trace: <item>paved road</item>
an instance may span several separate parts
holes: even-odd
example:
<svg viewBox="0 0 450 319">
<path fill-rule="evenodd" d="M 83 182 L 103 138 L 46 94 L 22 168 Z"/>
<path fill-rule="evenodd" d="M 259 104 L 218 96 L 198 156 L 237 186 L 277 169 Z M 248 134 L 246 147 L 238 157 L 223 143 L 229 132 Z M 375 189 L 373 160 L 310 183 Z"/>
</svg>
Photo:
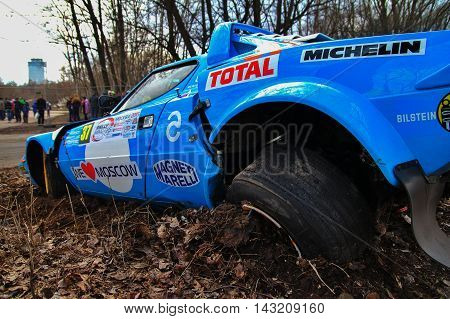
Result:
<svg viewBox="0 0 450 319">
<path fill-rule="evenodd" d="M 10 124 L 7 120 L 3 121 L 0 121 L 0 168 L 13 167 L 17 166 L 24 153 L 25 149 L 25 141 L 28 136 L 38 133 L 27 133 L 21 132 L 21 128 L 27 127 L 29 129 L 30 126 L 37 126 L 34 119 L 31 115 L 28 124 L 19 123 L 15 123 L 14 119 Z M 14 128 L 14 131 L 17 131 L 17 134 L 12 134 L 9 132 L 8 134 L 2 133 L 2 129 L 6 129 L 10 127 Z M 65 114 L 68 112 L 56 111 L 51 111 L 51 118 L 60 115 Z M 49 128 L 48 131 L 54 130 L 54 128 Z M 30 111 L 30 116 L 32 113 Z"/>
<path fill-rule="evenodd" d="M 25 147 L 25 141 L 29 134 L 22 134 L 6 135 L 0 134 L 0 168 L 11 167 L 16 166 L 24 153 Z"/>
<path fill-rule="evenodd" d="M 10 123 L 6 120 L 2 121 L 0 121 L 0 135 L 1 133 L 1 129 L 11 127 L 15 127 L 19 128 L 21 126 L 32 125 L 36 125 L 36 121 L 34 117 L 33 116 L 33 112 L 30 111 L 29 122 L 28 124 L 20 123 L 16 123 L 14 118 Z M 50 120 L 55 117 L 60 115 L 67 114 L 68 114 L 67 111 L 51 111 L 50 118 Z M 46 124 L 48 119 L 47 114 L 45 114 L 45 120 Z"/>
</svg>

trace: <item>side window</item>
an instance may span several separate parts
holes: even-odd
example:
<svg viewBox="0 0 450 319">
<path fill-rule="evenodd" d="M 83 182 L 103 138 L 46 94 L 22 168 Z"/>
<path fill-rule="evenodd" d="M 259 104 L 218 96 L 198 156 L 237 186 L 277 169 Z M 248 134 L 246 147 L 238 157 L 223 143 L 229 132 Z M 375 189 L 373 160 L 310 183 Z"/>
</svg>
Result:
<svg viewBox="0 0 450 319">
<path fill-rule="evenodd" d="M 120 108 L 117 112 L 132 108 L 152 100 L 164 94 L 172 89 L 186 78 L 196 66 L 196 64 L 190 64 L 170 69 L 160 71 L 151 75 Z"/>
</svg>

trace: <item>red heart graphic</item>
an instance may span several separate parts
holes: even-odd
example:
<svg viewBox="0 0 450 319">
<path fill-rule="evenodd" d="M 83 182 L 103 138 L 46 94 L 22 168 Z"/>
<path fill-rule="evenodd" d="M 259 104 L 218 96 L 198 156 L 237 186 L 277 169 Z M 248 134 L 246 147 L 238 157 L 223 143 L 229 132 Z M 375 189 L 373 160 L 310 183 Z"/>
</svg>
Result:
<svg viewBox="0 0 450 319">
<path fill-rule="evenodd" d="M 89 162 L 85 163 L 81 163 L 81 168 L 87 177 L 88 176 L 91 180 L 96 181 L 96 174 L 95 169 L 93 164 Z"/>
</svg>

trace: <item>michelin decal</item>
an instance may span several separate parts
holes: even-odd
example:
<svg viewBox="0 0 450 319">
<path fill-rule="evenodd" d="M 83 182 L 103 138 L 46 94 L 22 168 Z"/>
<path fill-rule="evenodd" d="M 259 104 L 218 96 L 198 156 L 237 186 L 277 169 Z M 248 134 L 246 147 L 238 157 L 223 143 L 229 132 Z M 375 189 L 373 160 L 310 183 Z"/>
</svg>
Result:
<svg viewBox="0 0 450 319">
<path fill-rule="evenodd" d="M 167 159 L 159 161 L 153 165 L 153 169 L 156 177 L 159 181 L 165 184 L 176 187 L 190 187 L 195 185 L 199 183 L 199 178 L 195 168 L 189 164 L 178 160 Z"/>
<path fill-rule="evenodd" d="M 335 46 L 303 50 L 302 53 L 300 62 L 309 62 L 324 61 L 348 59 L 361 58 L 384 57 L 402 56 L 421 55 L 425 55 L 426 45 L 426 39 L 418 39 L 416 40 L 394 41 L 353 45 Z"/>
</svg>

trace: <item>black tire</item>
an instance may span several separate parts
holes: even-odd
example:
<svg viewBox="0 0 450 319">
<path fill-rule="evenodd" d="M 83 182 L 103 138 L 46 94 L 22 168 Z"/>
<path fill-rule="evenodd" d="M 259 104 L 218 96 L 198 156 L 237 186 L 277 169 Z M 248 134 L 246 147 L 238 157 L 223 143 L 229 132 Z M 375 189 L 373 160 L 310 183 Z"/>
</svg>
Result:
<svg viewBox="0 0 450 319">
<path fill-rule="evenodd" d="M 303 257 L 315 257 L 320 255 L 326 258 L 341 262 L 347 261 L 358 257 L 366 246 L 370 233 L 370 212 L 363 197 L 350 180 L 333 165 L 314 152 L 306 150 L 304 154 L 307 162 L 294 151 L 287 151 L 287 147 L 282 147 L 274 145 L 266 148 L 256 160 L 234 178 L 227 195 L 229 201 L 236 203 L 247 201 L 254 207 L 268 215 L 284 228 L 297 245 Z"/>
<path fill-rule="evenodd" d="M 44 191 L 49 197 L 56 198 L 62 197 L 66 192 L 66 180 L 60 171 L 56 166 L 50 155 L 43 153 L 44 169 Z"/>
</svg>

